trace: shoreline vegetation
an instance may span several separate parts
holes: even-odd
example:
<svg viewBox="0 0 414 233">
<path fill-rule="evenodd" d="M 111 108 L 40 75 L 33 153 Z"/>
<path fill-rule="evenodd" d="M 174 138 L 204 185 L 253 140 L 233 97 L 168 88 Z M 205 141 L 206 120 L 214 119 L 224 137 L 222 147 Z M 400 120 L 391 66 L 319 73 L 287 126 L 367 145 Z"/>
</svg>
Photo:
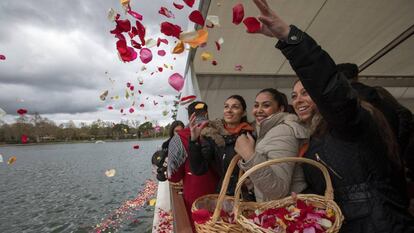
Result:
<svg viewBox="0 0 414 233">
<path fill-rule="evenodd" d="M 93 143 L 149 140 L 167 138 L 169 132 L 170 124 L 163 126 L 159 126 L 155 121 L 155 125 L 151 122 L 147 121 L 142 123 L 136 120 L 135 121 L 125 120 L 118 123 L 103 121 L 99 119 L 89 124 L 83 123 L 76 125 L 72 120 L 66 123 L 62 123 L 58 125 L 54 122 L 36 113 L 30 116 L 24 115 L 17 118 L 15 123 L 10 124 L 0 121 L 0 146 L 40 145 L 49 144 Z"/>
</svg>

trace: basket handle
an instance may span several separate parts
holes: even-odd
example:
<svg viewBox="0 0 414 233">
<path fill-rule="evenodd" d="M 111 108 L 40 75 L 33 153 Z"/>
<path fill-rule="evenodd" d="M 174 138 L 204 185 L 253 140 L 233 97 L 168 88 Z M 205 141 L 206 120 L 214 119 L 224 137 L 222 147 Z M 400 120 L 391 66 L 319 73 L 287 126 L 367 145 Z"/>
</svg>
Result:
<svg viewBox="0 0 414 233">
<path fill-rule="evenodd" d="M 222 185 L 218 198 L 217 202 L 212 219 L 213 224 L 215 224 L 218 219 L 219 216 L 222 208 L 222 204 L 225 198 L 225 197 L 230 180 L 232 174 L 234 169 L 237 164 L 237 163 L 241 158 L 241 156 L 237 154 L 236 154 L 231 161 L 228 167 L 223 180 Z"/>
<path fill-rule="evenodd" d="M 286 157 L 284 158 L 274 159 L 258 164 L 247 170 L 243 176 L 239 180 L 236 187 L 235 193 L 234 213 L 236 217 L 238 214 L 240 203 L 240 198 L 241 187 L 244 181 L 254 172 L 264 167 L 272 165 L 279 163 L 288 162 L 302 163 L 306 163 L 316 167 L 322 171 L 326 183 L 325 198 L 327 200 L 333 200 L 334 196 L 333 191 L 331 179 L 328 171 L 325 166 L 320 163 L 310 159 L 297 157 Z"/>
</svg>

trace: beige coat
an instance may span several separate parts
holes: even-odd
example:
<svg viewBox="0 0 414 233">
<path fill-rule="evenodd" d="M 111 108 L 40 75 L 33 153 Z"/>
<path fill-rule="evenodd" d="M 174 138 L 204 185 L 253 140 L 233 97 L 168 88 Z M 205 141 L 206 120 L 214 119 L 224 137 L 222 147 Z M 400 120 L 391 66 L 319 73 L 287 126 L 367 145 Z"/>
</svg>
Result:
<svg viewBox="0 0 414 233">
<path fill-rule="evenodd" d="M 256 129 L 257 137 L 254 156 L 248 161 L 243 161 L 239 162 L 240 168 L 246 171 L 255 165 L 273 159 L 285 157 L 294 157 L 298 155 L 298 151 L 303 142 L 310 137 L 306 128 L 300 124 L 298 119 L 295 115 L 282 112 L 273 115 L 269 118 L 263 121 L 260 125 L 256 125 Z M 288 196 L 293 192 L 300 193 L 306 188 L 306 184 L 302 168 L 299 164 L 289 163 L 283 163 L 263 168 L 252 174 L 250 178 L 254 185 L 255 196 L 257 201 L 265 201 L 279 199 Z"/>
</svg>

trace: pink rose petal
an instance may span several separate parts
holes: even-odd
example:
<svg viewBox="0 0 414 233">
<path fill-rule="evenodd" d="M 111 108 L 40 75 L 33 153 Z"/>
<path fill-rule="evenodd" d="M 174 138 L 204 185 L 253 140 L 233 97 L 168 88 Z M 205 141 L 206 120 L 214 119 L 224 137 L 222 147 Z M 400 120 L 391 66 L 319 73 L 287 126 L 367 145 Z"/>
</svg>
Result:
<svg viewBox="0 0 414 233">
<path fill-rule="evenodd" d="M 149 63 L 152 59 L 152 54 L 151 50 L 147 48 L 144 48 L 140 50 L 140 57 L 141 61 L 145 64 Z"/>
<path fill-rule="evenodd" d="M 157 52 L 159 56 L 165 56 L 166 54 L 165 50 L 160 50 Z"/>
<path fill-rule="evenodd" d="M 184 84 L 184 78 L 178 73 L 174 73 L 169 77 L 168 82 L 175 90 L 179 91 L 183 88 Z"/>
</svg>

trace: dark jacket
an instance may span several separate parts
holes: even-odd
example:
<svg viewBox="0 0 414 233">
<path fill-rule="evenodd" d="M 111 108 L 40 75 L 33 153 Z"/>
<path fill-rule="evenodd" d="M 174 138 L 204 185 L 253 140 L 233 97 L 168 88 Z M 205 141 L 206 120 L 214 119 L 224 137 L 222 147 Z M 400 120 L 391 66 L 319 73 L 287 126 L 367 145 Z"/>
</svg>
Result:
<svg viewBox="0 0 414 233">
<path fill-rule="evenodd" d="M 318 137 L 311 137 L 309 148 L 305 156 L 311 159 L 317 160 L 317 154 L 330 171 L 336 201 L 344 214 L 345 220 L 340 232 L 350 232 L 354 233 L 363 232 L 414 232 L 414 224 L 413 219 L 406 210 L 407 206 L 405 194 L 398 190 L 398 185 L 394 185 L 403 177 L 398 177 L 394 171 L 395 167 L 388 157 L 386 147 L 380 135 L 380 130 L 367 110 L 361 107 L 357 94 L 352 88 L 344 76 L 336 71 L 335 63 L 327 53 L 307 34 L 294 29 L 290 32 L 297 33 L 301 41 L 295 44 L 290 44 L 280 41 L 277 46 L 287 58 L 309 94 L 318 107 L 320 113 L 328 125 L 327 132 Z M 325 182 L 319 170 L 309 166 L 303 166 L 308 184 L 314 193 L 323 195 L 325 188 Z"/>
<path fill-rule="evenodd" d="M 189 154 L 190 167 L 193 174 L 198 175 L 202 175 L 206 173 L 209 168 L 215 170 L 220 179 L 216 192 L 220 191 L 225 174 L 230 163 L 236 153 L 234 149 L 235 143 L 237 138 L 240 134 L 231 135 L 224 127 L 224 124 L 220 118 L 209 123 L 209 126 L 203 129 L 199 142 L 190 142 L 189 146 L 190 156 Z M 239 172 L 239 168 L 237 165 L 232 173 L 226 195 L 234 195 L 234 193 L 238 179 Z M 245 133 L 244 131 L 239 133 Z"/>
</svg>

